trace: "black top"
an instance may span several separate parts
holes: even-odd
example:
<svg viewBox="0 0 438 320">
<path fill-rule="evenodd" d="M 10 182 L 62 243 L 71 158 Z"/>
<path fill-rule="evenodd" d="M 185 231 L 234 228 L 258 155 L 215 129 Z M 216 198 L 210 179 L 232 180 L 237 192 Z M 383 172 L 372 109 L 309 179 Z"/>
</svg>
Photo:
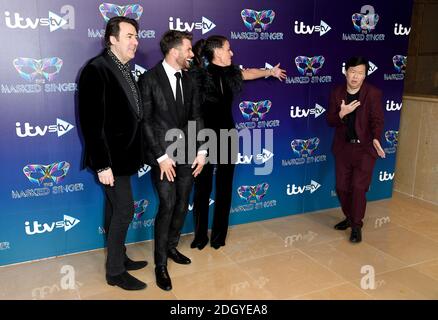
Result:
<svg viewBox="0 0 438 320">
<path fill-rule="evenodd" d="M 201 95 L 201 110 L 203 115 L 205 127 L 216 130 L 223 129 L 229 129 L 234 128 L 234 122 L 232 114 L 232 104 L 234 95 L 240 91 L 242 86 L 243 81 L 241 71 L 238 67 L 234 65 L 223 67 L 210 63 L 206 69 L 195 67 L 190 70 L 195 77 L 199 87 L 199 91 Z"/>
<path fill-rule="evenodd" d="M 349 141 L 353 139 L 358 139 L 358 137 L 355 128 L 356 112 L 356 108 L 354 111 L 349 114 L 345 116 L 345 121 L 347 125 L 346 140 Z M 359 90 L 358 92 L 354 94 L 350 94 L 347 92 L 346 104 L 348 104 L 355 100 L 359 100 L 359 96 L 360 92 Z"/>
</svg>

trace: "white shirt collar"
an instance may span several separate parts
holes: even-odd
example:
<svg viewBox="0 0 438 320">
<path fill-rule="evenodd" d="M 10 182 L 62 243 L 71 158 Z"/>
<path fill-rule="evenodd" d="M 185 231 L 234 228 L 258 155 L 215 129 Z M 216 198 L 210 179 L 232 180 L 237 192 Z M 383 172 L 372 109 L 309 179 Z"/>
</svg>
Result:
<svg viewBox="0 0 438 320">
<path fill-rule="evenodd" d="M 170 84 L 175 100 L 176 98 L 176 78 L 175 74 L 176 72 L 180 72 L 182 75 L 182 71 L 181 70 L 177 70 L 175 69 L 171 66 L 163 59 L 162 65 L 166 74 L 168 79 L 169 79 Z M 181 92 L 183 96 L 183 100 L 184 98 L 184 94 L 182 89 L 181 87 Z"/>
<path fill-rule="evenodd" d="M 162 64 L 165 71 L 169 78 L 170 76 L 175 77 L 175 73 L 178 72 L 182 73 L 181 72 L 181 70 L 177 70 L 175 69 L 166 62 L 164 58 Z"/>
</svg>

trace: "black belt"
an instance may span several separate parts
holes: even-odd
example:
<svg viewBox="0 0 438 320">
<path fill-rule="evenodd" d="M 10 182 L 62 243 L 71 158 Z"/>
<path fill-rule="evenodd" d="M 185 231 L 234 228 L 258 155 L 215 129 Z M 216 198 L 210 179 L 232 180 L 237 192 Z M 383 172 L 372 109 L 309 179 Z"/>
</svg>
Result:
<svg viewBox="0 0 438 320">
<path fill-rule="evenodd" d="M 360 144 L 360 140 L 358 139 L 351 139 L 347 142 L 354 144 Z"/>
</svg>

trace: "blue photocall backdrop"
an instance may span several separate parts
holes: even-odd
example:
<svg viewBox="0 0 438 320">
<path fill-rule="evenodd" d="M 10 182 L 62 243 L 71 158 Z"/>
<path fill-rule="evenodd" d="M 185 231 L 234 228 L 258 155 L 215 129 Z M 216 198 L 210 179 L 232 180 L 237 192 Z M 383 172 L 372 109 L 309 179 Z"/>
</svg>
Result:
<svg viewBox="0 0 438 320">
<path fill-rule="evenodd" d="M 2 175 L 0 190 L 0 265 L 5 265 L 99 248 L 104 246 L 103 213 L 103 191 L 92 172 L 80 169 L 82 146 L 76 109 L 77 79 L 83 64 L 102 50 L 105 23 L 113 15 L 124 15 L 137 19 L 140 25 L 138 51 L 131 65 L 133 73 L 137 76 L 151 68 L 162 58 L 158 44 L 161 36 L 168 28 L 191 31 L 195 40 L 215 34 L 228 36 L 234 53 L 233 62 L 245 68 L 268 68 L 279 62 L 289 76 L 283 82 L 270 78 L 246 82 L 244 89 L 234 100 L 233 107 L 236 128 L 261 129 L 262 149 L 243 154 L 235 174 L 230 221 L 232 225 L 331 208 L 339 206 L 335 191 L 334 162 L 330 150 L 334 130 L 326 125 L 329 92 L 334 85 L 344 81 L 343 64 L 351 55 L 363 55 L 371 61 L 368 81 L 382 89 L 385 112 L 385 131 L 381 141 L 388 157 L 377 161 L 368 200 L 391 198 L 408 39 L 412 1 L 371 1 L 329 0 L 289 1 L 231 0 L 215 1 L 195 0 L 101 1 L 57 0 L 19 1 L 0 1 L 0 32 L 3 36 L 0 57 L 0 136 Z M 132 178 L 136 210 L 126 241 L 133 242 L 153 239 L 153 228 L 157 205 L 157 197 L 150 179 L 150 167 L 146 166 Z M 183 232 L 188 233 L 193 231 L 192 200 Z M 273 129 L 273 146 L 264 145 L 265 129 Z M 255 175 L 255 169 L 273 165 L 270 175 Z M 257 109 L 257 113 L 247 114 L 248 108 Z"/>
</svg>

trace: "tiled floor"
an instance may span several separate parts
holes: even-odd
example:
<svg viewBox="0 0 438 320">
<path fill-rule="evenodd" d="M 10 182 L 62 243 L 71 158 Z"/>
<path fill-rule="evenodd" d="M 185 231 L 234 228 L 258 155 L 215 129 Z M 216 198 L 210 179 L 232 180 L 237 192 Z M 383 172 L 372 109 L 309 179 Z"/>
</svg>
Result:
<svg viewBox="0 0 438 320">
<path fill-rule="evenodd" d="M 104 278 L 104 266 L 105 252 L 101 250 L 0 268 L 0 299 L 438 299 L 438 207 L 395 193 L 393 199 L 369 203 L 363 230 L 363 243 L 353 245 L 348 241 L 349 231 L 335 231 L 332 226 L 342 218 L 340 209 L 329 210 L 236 226 L 230 229 L 227 245 L 218 251 L 208 247 L 201 251 L 189 247 L 193 235 L 182 236 L 179 250 L 192 259 L 192 265 L 178 265 L 169 260 L 169 272 L 172 278 L 173 290 L 167 293 L 158 288 L 154 281 L 153 266 L 149 265 L 144 270 L 132 271 L 133 275 L 146 282 L 148 286 L 144 291 L 130 292 L 107 285 Z M 146 259 L 152 263 L 152 241 L 127 246 L 129 254 L 132 259 Z"/>
</svg>

